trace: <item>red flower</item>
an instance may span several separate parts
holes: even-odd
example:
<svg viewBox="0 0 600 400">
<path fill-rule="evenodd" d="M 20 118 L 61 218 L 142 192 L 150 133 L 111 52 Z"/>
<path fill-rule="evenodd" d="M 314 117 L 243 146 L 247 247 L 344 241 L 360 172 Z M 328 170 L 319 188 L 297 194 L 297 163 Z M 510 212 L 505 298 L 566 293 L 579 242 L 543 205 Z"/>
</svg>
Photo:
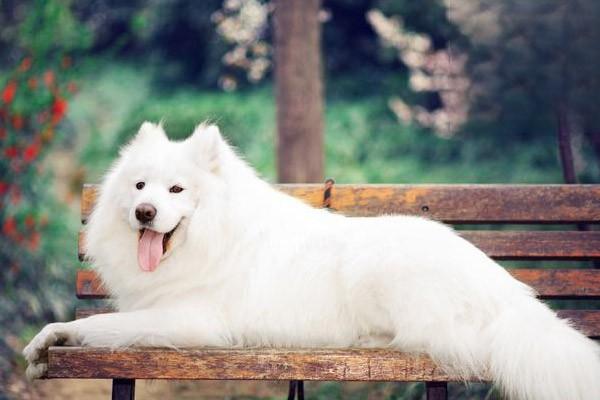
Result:
<svg viewBox="0 0 600 400">
<path fill-rule="evenodd" d="M 24 161 L 28 163 L 34 160 L 38 156 L 40 149 L 40 144 L 38 140 L 36 140 L 24 149 L 23 156 Z"/>
<path fill-rule="evenodd" d="M 9 159 L 12 159 L 16 157 L 18 153 L 18 151 L 16 147 L 15 146 L 11 146 L 7 148 L 6 148 L 4 152 L 6 157 Z"/>
<path fill-rule="evenodd" d="M 28 215 L 27 215 L 24 221 L 25 225 L 27 228 L 31 228 L 35 225 L 35 221 L 34 217 L 30 214 Z"/>
<path fill-rule="evenodd" d="M 68 104 L 64 99 L 57 97 L 54 102 L 51 109 L 52 117 L 52 121 L 53 123 L 57 123 L 63 118 L 65 113 L 66 113 L 68 106 Z"/>
<path fill-rule="evenodd" d="M 14 236 L 17 232 L 17 228 L 16 223 L 14 217 L 8 217 L 4 222 L 3 227 L 3 231 L 6 235 L 10 237 Z"/>
<path fill-rule="evenodd" d="M 49 87 L 54 85 L 55 79 L 55 75 L 53 71 L 51 70 L 49 70 L 44 73 L 43 79 L 46 85 L 49 86 Z"/>
<path fill-rule="evenodd" d="M 35 77 L 31 77 L 33 78 L 28 79 L 28 86 L 33 90 L 37 88 L 37 79 Z"/>
<path fill-rule="evenodd" d="M 72 63 L 72 61 L 71 57 L 67 56 L 64 56 L 62 59 L 62 67 L 66 69 L 71 67 Z"/>
<path fill-rule="evenodd" d="M 14 128 L 18 130 L 22 129 L 24 125 L 24 121 L 23 117 L 19 114 L 15 114 L 12 119 L 12 123 Z"/>
<path fill-rule="evenodd" d="M 19 67 L 19 71 L 22 72 L 24 72 L 28 70 L 31 66 L 32 62 L 31 57 L 26 57 L 21 63 Z"/>
<path fill-rule="evenodd" d="M 0 181 L 0 196 L 4 195 L 8 190 L 9 186 L 6 182 L 4 182 Z"/>
<path fill-rule="evenodd" d="M 33 232 L 29 239 L 28 243 L 28 247 L 31 252 L 36 251 L 39 246 L 40 240 L 40 233 L 38 232 Z"/>
<path fill-rule="evenodd" d="M 2 98 L 4 102 L 4 103 L 9 104 L 13 99 L 16 93 L 17 87 L 17 85 L 15 81 L 10 81 L 6 86 L 3 91 L 2 94 Z"/>
</svg>

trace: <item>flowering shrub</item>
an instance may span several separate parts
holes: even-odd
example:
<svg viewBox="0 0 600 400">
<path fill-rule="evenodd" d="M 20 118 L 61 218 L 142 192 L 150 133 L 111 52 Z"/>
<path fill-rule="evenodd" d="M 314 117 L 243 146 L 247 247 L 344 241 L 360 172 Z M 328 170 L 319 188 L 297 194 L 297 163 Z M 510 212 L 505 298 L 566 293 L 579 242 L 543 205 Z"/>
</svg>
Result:
<svg viewBox="0 0 600 400">
<path fill-rule="evenodd" d="M 63 72 L 69 69 L 71 62 L 70 57 L 63 57 L 59 68 L 55 70 L 37 64 L 37 60 L 29 56 L 23 59 L 20 64 L 8 77 L 2 88 L 0 102 L 0 220 L 3 245 L 16 249 L 34 252 L 38 250 L 42 231 L 47 222 L 47 215 L 42 214 L 36 200 L 36 187 L 30 183 L 42 174 L 40 162 L 55 136 L 55 130 L 63 119 L 68 107 L 67 97 L 75 88 L 74 82 L 63 83 Z M 19 270 L 15 260 L 11 260 L 11 268 Z"/>
<path fill-rule="evenodd" d="M 0 388 L 5 387 L 4 383 L 11 371 L 17 371 L 15 354 L 19 349 L 17 337 L 27 337 L 28 326 L 32 332 L 42 323 L 66 318 L 71 302 L 69 294 L 75 255 L 64 250 L 73 248 L 76 236 L 76 224 L 68 216 L 66 207 L 54 199 L 52 175 L 45 168 L 44 158 L 58 137 L 64 137 L 67 125 L 63 123 L 68 109 L 68 98 L 77 89 L 71 79 L 74 74 L 71 55 L 89 46 L 90 38 L 85 27 L 76 20 L 69 7 L 69 3 L 61 0 L 33 0 L 20 3 L 12 28 L 4 30 L 1 40 L 8 50 L 1 53 L 0 81 Z"/>
<path fill-rule="evenodd" d="M 433 92 L 438 93 L 441 103 L 441 107 L 431 111 L 417 105 L 413 106 L 407 103 L 398 97 L 390 99 L 389 106 L 399 119 L 405 123 L 415 121 L 422 126 L 432 129 L 438 136 L 447 138 L 453 136 L 467 121 L 470 103 L 469 92 L 471 83 L 466 72 L 467 55 L 451 47 L 437 50 L 433 48 L 431 39 L 427 35 L 409 32 L 405 29 L 401 17 L 386 17 L 380 10 L 372 10 L 367 13 L 367 19 L 384 44 L 397 50 L 399 58 L 408 69 L 409 73 L 409 87 L 415 92 Z"/>
<path fill-rule="evenodd" d="M 272 11 L 272 5 L 268 2 L 253 0 L 224 0 L 222 8 L 212 15 L 212 19 L 219 34 L 232 48 L 224 55 L 222 62 L 228 67 L 245 71 L 248 81 L 255 83 L 263 79 L 269 70 L 271 63 L 270 59 L 272 51 L 271 46 L 266 37 L 266 33 L 270 15 Z M 228 91 L 235 90 L 238 84 L 235 74 L 228 73 L 221 77 L 219 83 L 222 88 Z"/>
</svg>

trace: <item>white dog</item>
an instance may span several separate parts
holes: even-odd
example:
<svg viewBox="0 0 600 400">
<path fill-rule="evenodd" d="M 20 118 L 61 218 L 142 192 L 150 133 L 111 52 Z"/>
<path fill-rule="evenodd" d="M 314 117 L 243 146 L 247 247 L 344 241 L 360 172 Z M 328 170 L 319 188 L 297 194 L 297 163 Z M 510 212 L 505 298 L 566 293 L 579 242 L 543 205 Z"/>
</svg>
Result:
<svg viewBox="0 0 600 400">
<path fill-rule="evenodd" d="M 170 142 L 161 126 L 145 122 L 132 142 L 125 147 L 105 179 L 87 229 L 87 251 L 120 311 L 46 326 L 24 350 L 30 378 L 38 377 L 46 371 L 42 355 L 53 344 L 120 347 L 127 346 L 276 346 L 315 347 L 390 346 L 406 352 L 425 352 L 450 372 L 465 376 L 490 375 L 510 398 L 531 400 L 600 399 L 600 353 L 597 345 L 571 327 L 535 298 L 533 290 L 514 279 L 501 267 L 447 226 L 421 218 L 405 216 L 350 218 L 314 208 L 279 192 L 259 178 L 222 138 L 216 126 L 200 125 L 186 141 Z"/>
</svg>

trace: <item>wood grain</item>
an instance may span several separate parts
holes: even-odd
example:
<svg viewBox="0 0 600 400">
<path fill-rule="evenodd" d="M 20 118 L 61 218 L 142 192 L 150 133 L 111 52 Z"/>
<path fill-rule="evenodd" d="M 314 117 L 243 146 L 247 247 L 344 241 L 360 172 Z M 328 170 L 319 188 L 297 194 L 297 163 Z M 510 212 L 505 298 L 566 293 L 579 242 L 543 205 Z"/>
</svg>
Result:
<svg viewBox="0 0 600 400">
<path fill-rule="evenodd" d="M 369 216 L 385 214 L 406 214 L 426 216 L 430 218 L 456 224 L 471 223 L 570 223 L 577 222 L 596 223 L 600 222 L 600 185 L 461 185 L 338 185 L 332 188 L 331 208 L 349 216 Z M 277 185 L 278 189 L 315 207 L 322 207 L 324 186 L 320 184 L 299 184 L 297 185 Z M 97 186 L 87 184 L 83 187 L 81 206 L 82 221 L 86 220 L 90 213 L 96 200 Z"/>
<path fill-rule="evenodd" d="M 557 310 L 558 317 L 570 320 L 576 328 L 587 336 L 594 338 L 600 338 L 600 310 Z"/>
<path fill-rule="evenodd" d="M 100 299 L 108 297 L 107 292 L 102 284 L 100 277 L 92 270 L 78 269 L 76 275 L 76 296 L 80 299 Z"/>
<path fill-rule="evenodd" d="M 600 299 L 600 269 L 550 269 L 528 268 L 508 269 L 515 278 L 534 288 L 542 299 Z M 108 297 L 106 291 L 102 285 L 99 278 L 94 271 L 79 269 L 76 275 L 76 296 L 81 299 L 99 299 Z"/>
<path fill-rule="evenodd" d="M 135 348 L 112 351 L 107 348 L 51 347 L 48 354 L 48 378 L 88 378 L 101 379 L 108 378 L 131 379 L 212 379 L 216 380 L 235 379 L 287 380 L 398 381 L 453 381 L 458 379 L 448 375 L 434 364 L 431 359 L 425 356 L 407 354 L 387 349 L 263 349 L 210 349 L 178 350 L 150 348 L 139 349 Z"/>
<path fill-rule="evenodd" d="M 583 260 L 600 258 L 600 231 L 589 231 L 585 232 L 573 231 L 459 231 L 460 235 L 482 250 L 490 257 L 501 260 Z M 80 231 L 78 245 L 78 256 L 81 261 L 85 261 L 85 231 Z M 432 250 L 437 245 L 434 241 L 430 243 Z"/>
</svg>

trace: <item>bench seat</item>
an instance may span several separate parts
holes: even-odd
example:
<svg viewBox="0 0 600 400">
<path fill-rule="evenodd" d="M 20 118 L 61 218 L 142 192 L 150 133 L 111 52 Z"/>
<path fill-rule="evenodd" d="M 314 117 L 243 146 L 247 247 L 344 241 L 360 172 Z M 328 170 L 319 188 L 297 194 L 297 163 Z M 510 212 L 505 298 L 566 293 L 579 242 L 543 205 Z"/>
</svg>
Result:
<svg viewBox="0 0 600 400">
<path fill-rule="evenodd" d="M 156 348 L 134 348 L 114 350 L 107 348 L 61 347 L 50 347 L 47 378 L 146 379 L 273 380 L 362 381 L 457 381 L 461 379 L 447 375 L 426 356 L 408 354 L 386 349 L 271 349 L 261 348 L 239 349 L 218 349 L 214 348 L 177 350 Z M 482 380 L 479 376 L 468 380 Z"/>
</svg>

